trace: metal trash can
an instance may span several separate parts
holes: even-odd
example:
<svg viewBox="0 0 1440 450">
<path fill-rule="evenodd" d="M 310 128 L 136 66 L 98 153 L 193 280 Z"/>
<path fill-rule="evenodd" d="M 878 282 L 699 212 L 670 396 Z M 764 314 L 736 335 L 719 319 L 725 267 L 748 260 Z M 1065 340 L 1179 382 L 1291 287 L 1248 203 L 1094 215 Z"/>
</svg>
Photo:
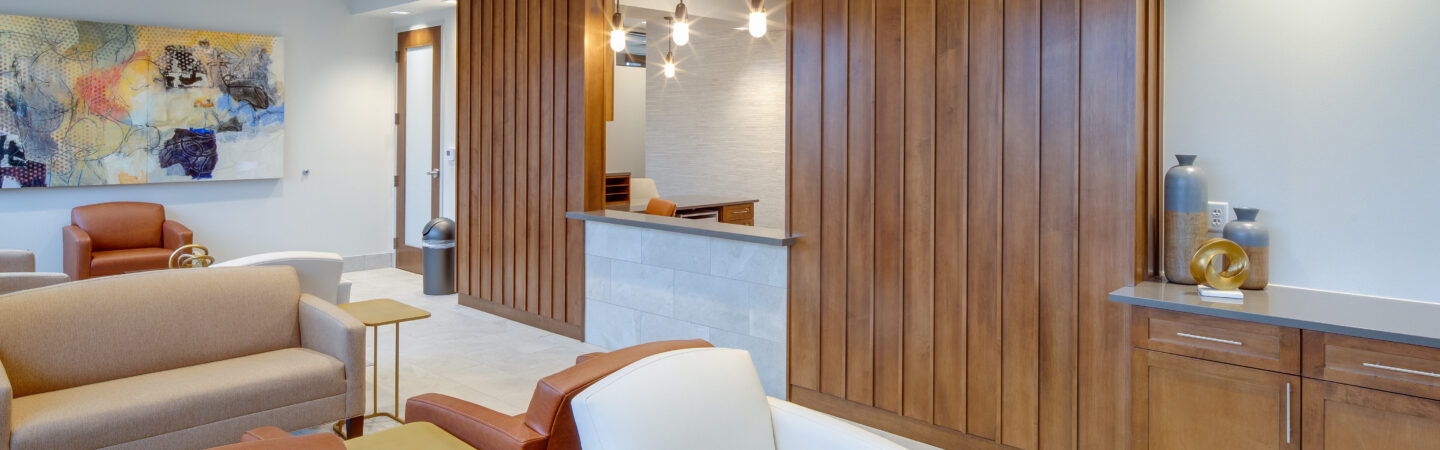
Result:
<svg viewBox="0 0 1440 450">
<path fill-rule="evenodd" d="M 427 224 L 422 232 L 424 295 L 447 295 L 455 293 L 455 222 L 448 218 L 441 217 L 434 219 Z"/>
</svg>

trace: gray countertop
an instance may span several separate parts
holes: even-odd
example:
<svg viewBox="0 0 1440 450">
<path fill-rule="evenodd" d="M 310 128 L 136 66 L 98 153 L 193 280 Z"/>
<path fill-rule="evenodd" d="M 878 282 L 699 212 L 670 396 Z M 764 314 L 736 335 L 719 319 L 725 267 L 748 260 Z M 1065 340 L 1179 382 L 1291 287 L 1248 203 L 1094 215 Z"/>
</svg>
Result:
<svg viewBox="0 0 1440 450">
<path fill-rule="evenodd" d="M 1277 286 L 1271 286 L 1261 291 L 1246 290 L 1243 303 L 1236 304 L 1210 301 L 1210 297 L 1201 297 L 1195 286 L 1149 281 L 1119 289 L 1110 294 L 1110 301 L 1141 306 L 1319 331 L 1432 347 L 1440 347 L 1440 304 L 1417 301 L 1377 297 Z"/>
<path fill-rule="evenodd" d="M 770 228 L 730 224 L 711 221 L 678 218 L 612 210 L 597 210 L 582 212 L 566 212 L 566 218 L 585 221 L 594 221 L 725 239 L 781 246 L 792 246 L 799 236 L 786 234 L 783 230 Z"/>
</svg>

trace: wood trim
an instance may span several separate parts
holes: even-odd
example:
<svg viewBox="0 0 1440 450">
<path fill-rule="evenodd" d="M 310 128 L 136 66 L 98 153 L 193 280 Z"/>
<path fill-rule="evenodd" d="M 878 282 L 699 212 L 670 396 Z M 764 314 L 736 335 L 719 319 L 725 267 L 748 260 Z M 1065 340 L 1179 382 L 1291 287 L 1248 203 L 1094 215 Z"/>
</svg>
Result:
<svg viewBox="0 0 1440 450">
<path fill-rule="evenodd" d="M 588 76 L 611 63 L 596 56 L 605 53 L 604 40 L 586 39 L 586 33 L 599 33 L 604 22 L 595 18 L 604 7 L 604 0 L 500 0 L 459 2 L 459 15 L 465 27 L 460 33 L 461 68 L 458 110 L 462 112 L 456 168 L 468 178 L 459 188 L 462 258 L 461 303 L 572 337 L 583 338 L 583 225 L 564 219 L 564 212 L 585 210 L 591 199 L 603 199 L 603 179 L 590 177 L 589 172 L 603 167 L 604 125 L 596 122 L 604 97 L 597 78 Z"/>
<path fill-rule="evenodd" d="M 397 34 L 396 62 L 397 66 L 396 149 L 396 233 L 395 237 L 396 267 L 415 273 L 421 272 L 421 252 L 419 248 L 405 245 L 405 187 L 407 182 L 405 149 L 407 117 L 406 108 L 407 97 L 406 87 L 406 50 L 410 48 L 429 46 L 433 47 L 432 92 L 432 124 L 431 167 L 438 169 L 440 148 L 441 100 L 442 51 L 439 26 L 402 32 Z M 439 179 L 432 176 L 430 181 L 431 199 L 431 217 L 439 217 L 440 200 Z"/>
<path fill-rule="evenodd" d="M 818 411 L 868 426 L 889 431 L 928 444 L 947 449 L 1006 449 L 1011 448 L 997 443 L 923 421 L 895 415 L 889 411 L 853 402 L 807 389 L 792 386 L 790 392 L 791 401 L 801 404 Z"/>
</svg>

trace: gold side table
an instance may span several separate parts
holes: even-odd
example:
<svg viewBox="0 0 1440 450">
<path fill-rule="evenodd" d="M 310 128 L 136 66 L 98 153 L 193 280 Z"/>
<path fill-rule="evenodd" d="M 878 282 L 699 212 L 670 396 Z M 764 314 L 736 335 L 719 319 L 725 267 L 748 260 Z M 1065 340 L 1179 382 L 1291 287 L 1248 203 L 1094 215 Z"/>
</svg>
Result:
<svg viewBox="0 0 1440 450">
<path fill-rule="evenodd" d="M 399 410 L 399 323 L 429 318 L 431 314 L 427 311 L 404 304 L 392 299 L 382 298 L 338 305 L 339 308 L 351 315 L 368 327 L 372 327 L 374 331 L 374 346 L 372 352 L 374 363 L 372 367 L 372 392 L 373 412 L 363 418 L 387 417 L 397 422 L 404 423 L 398 416 Z M 394 413 L 378 411 L 378 327 L 391 324 L 395 325 L 395 381 L 394 392 L 395 398 Z M 345 421 L 341 420 L 335 424 L 334 430 L 343 436 L 339 431 Z"/>
</svg>

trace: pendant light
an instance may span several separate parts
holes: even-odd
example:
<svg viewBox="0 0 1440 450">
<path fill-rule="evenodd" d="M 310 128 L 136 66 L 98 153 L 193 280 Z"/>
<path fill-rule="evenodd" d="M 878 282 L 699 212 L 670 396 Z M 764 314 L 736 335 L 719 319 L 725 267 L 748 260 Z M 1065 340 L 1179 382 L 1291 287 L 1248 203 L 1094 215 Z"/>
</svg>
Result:
<svg viewBox="0 0 1440 450">
<path fill-rule="evenodd" d="M 676 7 L 674 17 L 674 22 L 672 26 L 672 33 L 675 44 L 683 46 L 689 43 L 689 35 L 688 12 L 684 0 L 680 0 Z"/>
<path fill-rule="evenodd" d="M 750 6 L 750 10 L 748 30 L 752 36 L 758 38 L 763 36 L 767 30 L 767 15 L 763 4 L 764 0 L 749 0 Z"/>
<path fill-rule="evenodd" d="M 673 52 L 673 48 L 675 43 L 673 30 L 675 25 L 672 18 L 668 17 L 665 19 L 671 23 L 672 31 L 667 41 L 668 48 L 667 53 L 664 58 L 663 73 L 666 78 L 674 78 L 676 73 L 676 67 Z"/>
<path fill-rule="evenodd" d="M 612 17 L 612 30 L 610 33 L 610 46 L 614 52 L 619 52 L 625 49 L 626 43 L 626 34 L 623 23 L 623 18 L 620 9 L 620 2 L 617 0 L 615 6 L 615 11 Z"/>
</svg>

